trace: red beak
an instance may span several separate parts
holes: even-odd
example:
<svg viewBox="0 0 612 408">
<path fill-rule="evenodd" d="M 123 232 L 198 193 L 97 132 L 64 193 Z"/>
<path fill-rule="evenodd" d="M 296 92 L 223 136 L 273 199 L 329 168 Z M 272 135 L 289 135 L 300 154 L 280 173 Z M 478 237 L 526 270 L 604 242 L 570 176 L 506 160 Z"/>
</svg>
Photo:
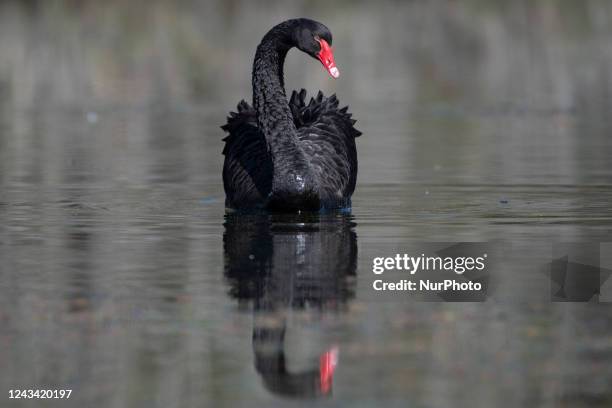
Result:
<svg viewBox="0 0 612 408">
<path fill-rule="evenodd" d="M 317 56 L 329 73 L 333 78 L 339 78 L 339 71 L 335 64 L 332 49 L 326 41 L 322 39 L 316 39 L 320 43 L 321 49 Z"/>
<path fill-rule="evenodd" d="M 321 390 L 323 394 L 328 394 L 331 390 L 334 372 L 336 367 L 338 363 L 338 347 L 333 347 L 323 354 L 320 358 L 320 382 Z"/>
</svg>

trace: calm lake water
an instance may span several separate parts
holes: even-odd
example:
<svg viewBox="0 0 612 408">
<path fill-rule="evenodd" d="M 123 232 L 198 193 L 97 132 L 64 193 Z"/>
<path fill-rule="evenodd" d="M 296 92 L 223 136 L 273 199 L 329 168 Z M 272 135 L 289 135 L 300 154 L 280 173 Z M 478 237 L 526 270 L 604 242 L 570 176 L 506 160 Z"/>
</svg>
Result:
<svg viewBox="0 0 612 408">
<path fill-rule="evenodd" d="M 200 3 L 78 3 L 50 2 L 38 7 L 9 2 L 0 4 L 0 246 L 0 406 L 51 406 L 100 407 L 405 406 L 515 407 L 520 406 L 612 406 L 612 308 L 602 300 L 585 303 L 551 302 L 549 271 L 558 244 L 587 242 L 604 259 L 612 239 L 612 6 L 606 1 L 463 2 L 359 3 L 269 3 L 267 10 L 247 1 Z M 340 79 L 332 82 L 317 62 L 293 50 L 286 63 L 287 87 L 336 93 L 358 119 L 359 177 L 351 214 L 270 215 L 226 214 L 221 180 L 223 121 L 241 98 L 250 99 L 250 63 L 259 38 L 275 23 L 298 14 L 319 19 L 331 27 Z M 420 254 L 431 243 L 485 242 L 498 261 L 492 273 L 492 294 L 485 303 L 423 302 L 408 295 L 383 296 L 373 291 L 372 258 L 406 252 Z M 69 401 L 8 400 L 8 389 L 73 389 Z"/>
</svg>

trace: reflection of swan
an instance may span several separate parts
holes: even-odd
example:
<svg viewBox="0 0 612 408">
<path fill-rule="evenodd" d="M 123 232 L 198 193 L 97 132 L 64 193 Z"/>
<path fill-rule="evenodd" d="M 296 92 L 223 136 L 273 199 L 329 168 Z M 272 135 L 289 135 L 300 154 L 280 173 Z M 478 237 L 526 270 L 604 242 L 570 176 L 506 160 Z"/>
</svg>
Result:
<svg viewBox="0 0 612 408">
<path fill-rule="evenodd" d="M 337 358 L 337 348 L 331 347 L 319 357 L 319 367 L 297 373 L 287 371 L 284 343 L 287 308 L 314 308 L 318 310 L 337 310 L 355 294 L 346 277 L 355 275 L 357 255 L 356 236 L 350 216 L 342 214 L 319 215 L 261 214 L 228 214 L 226 218 L 224 239 L 225 261 L 225 275 L 230 284 L 230 295 L 244 302 L 252 302 L 254 312 L 253 345 L 256 369 L 263 379 L 265 386 L 273 393 L 289 396 L 313 396 L 329 394 L 331 390 L 331 382 Z"/>
</svg>

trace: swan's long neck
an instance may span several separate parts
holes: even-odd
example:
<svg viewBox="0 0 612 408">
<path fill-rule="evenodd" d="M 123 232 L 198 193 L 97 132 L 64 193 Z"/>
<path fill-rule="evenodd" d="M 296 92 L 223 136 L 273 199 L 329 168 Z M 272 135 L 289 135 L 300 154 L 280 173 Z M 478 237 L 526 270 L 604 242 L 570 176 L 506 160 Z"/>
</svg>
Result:
<svg viewBox="0 0 612 408">
<path fill-rule="evenodd" d="M 284 88 L 283 67 L 287 51 L 294 46 L 291 34 L 291 24 L 284 23 L 275 27 L 263 38 L 256 51 L 253 69 L 253 104 L 257 114 L 258 125 L 265 137 L 273 163 L 273 193 L 278 191 L 296 187 L 305 188 L 304 183 L 310 183 L 312 178 L 310 168 L 305 154 L 299 143 L 295 126 Z"/>
</svg>

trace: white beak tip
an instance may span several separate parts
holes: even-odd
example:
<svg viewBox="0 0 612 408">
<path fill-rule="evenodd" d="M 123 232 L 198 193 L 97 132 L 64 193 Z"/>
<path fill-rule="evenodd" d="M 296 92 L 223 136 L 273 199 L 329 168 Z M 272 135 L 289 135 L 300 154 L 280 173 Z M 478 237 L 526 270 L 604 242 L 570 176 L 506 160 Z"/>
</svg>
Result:
<svg viewBox="0 0 612 408">
<path fill-rule="evenodd" d="M 338 78 L 340 74 L 338 68 L 336 67 L 331 67 L 329 71 L 332 77 L 334 78 Z"/>
</svg>

